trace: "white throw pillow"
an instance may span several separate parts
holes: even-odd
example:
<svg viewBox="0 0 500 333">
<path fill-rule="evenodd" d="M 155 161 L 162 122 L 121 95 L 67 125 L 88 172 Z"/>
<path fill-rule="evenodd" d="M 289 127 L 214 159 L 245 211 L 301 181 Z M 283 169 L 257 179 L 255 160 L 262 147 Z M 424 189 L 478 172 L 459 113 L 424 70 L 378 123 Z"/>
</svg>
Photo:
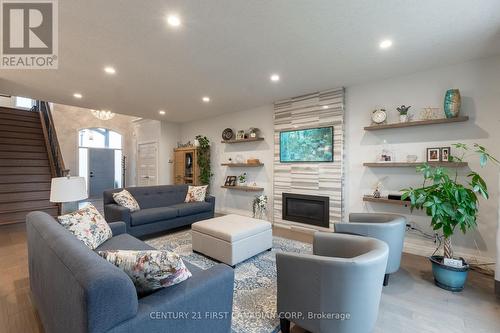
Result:
<svg viewBox="0 0 500 333">
<path fill-rule="evenodd" d="M 93 250 L 112 237 L 112 231 L 108 224 L 103 217 L 93 205 L 89 203 L 89 205 L 72 213 L 60 216 L 57 218 L 60 224 L 76 236 L 80 240 Z"/>
<path fill-rule="evenodd" d="M 201 202 L 205 201 L 206 193 L 208 185 L 203 185 L 205 186 L 189 186 L 187 194 L 185 200 L 185 202 Z"/>
<path fill-rule="evenodd" d="M 140 207 L 138 203 L 135 199 L 131 194 L 130 192 L 125 189 L 121 191 L 116 193 L 113 193 L 113 198 L 117 204 L 129 209 L 132 213 L 133 212 L 140 210 Z"/>
<path fill-rule="evenodd" d="M 123 270 L 132 280 L 138 292 L 141 293 L 150 292 L 165 287 L 171 286 L 179 283 L 187 279 L 193 275 L 190 272 L 185 266 L 181 258 L 177 254 L 168 251 L 154 250 L 135 251 L 133 250 L 111 250 L 107 251 L 98 251 L 98 254 L 111 263 Z"/>
</svg>

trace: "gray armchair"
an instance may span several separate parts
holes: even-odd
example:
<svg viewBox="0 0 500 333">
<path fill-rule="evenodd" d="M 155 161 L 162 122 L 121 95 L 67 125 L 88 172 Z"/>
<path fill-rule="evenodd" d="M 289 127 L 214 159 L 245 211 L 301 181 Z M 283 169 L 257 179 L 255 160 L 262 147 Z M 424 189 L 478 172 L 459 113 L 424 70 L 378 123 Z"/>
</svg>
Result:
<svg viewBox="0 0 500 333">
<path fill-rule="evenodd" d="M 309 331 L 316 333 L 326 332 L 347 333 L 367 333 L 373 330 L 377 317 L 388 253 L 388 246 L 383 242 L 373 238 L 352 235 L 318 232 L 314 234 L 313 254 L 276 253 L 277 273 L 277 308 L 282 333 L 289 333 L 291 321 Z"/>
<path fill-rule="evenodd" d="M 404 216 L 393 214 L 369 213 L 351 213 L 349 216 L 349 223 L 335 223 L 335 232 L 355 234 L 371 237 L 384 241 L 389 247 L 389 256 L 383 285 L 386 286 L 389 280 L 389 275 L 399 270 L 404 242 L 405 232 L 407 220 Z"/>
</svg>

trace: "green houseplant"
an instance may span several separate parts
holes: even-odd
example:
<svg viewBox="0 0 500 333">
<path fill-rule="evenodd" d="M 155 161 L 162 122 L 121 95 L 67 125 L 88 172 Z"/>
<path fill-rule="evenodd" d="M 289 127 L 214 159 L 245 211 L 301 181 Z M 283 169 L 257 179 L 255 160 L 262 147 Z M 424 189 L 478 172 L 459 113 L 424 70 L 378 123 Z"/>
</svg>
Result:
<svg viewBox="0 0 500 333">
<path fill-rule="evenodd" d="M 444 259 L 454 259 L 451 239 L 457 228 L 465 234 L 470 229 L 476 227 L 476 222 L 479 209 L 479 195 L 485 199 L 489 198 L 488 189 L 485 181 L 477 172 L 471 171 L 463 182 L 459 181 L 458 171 L 452 172 L 447 168 L 439 166 L 435 167 L 425 164 L 417 167 L 417 171 L 423 174 L 423 185 L 418 188 L 409 188 L 403 190 L 402 200 L 410 199 L 411 209 L 423 209 L 430 218 L 433 230 L 441 232 L 444 246 L 444 256 L 431 256 L 430 260 L 433 264 L 433 271 L 436 283 L 440 287 L 454 291 L 462 290 L 466 279 L 468 266 L 464 259 L 460 258 L 463 267 L 455 267 L 444 265 Z M 460 143 L 452 145 L 459 152 L 458 156 L 450 156 L 450 161 L 463 162 L 468 153 L 473 153 L 479 156 L 480 167 L 484 167 L 489 160 L 498 164 L 498 160 L 490 154 L 484 147 L 477 144 L 470 146 Z"/>
<path fill-rule="evenodd" d="M 197 150 L 197 163 L 199 167 L 199 179 L 202 185 L 210 185 L 210 180 L 213 175 L 211 171 L 210 154 L 210 140 L 206 136 L 198 135 L 194 138 L 199 141 L 199 146 Z"/>
</svg>

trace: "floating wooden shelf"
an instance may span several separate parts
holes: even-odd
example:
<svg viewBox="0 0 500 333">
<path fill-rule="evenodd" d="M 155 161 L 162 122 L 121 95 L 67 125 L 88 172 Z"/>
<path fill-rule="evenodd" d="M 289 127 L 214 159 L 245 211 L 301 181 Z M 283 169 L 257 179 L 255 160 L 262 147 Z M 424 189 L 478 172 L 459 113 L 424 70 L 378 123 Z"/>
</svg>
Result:
<svg viewBox="0 0 500 333">
<path fill-rule="evenodd" d="M 222 163 L 221 166 L 234 167 L 259 167 L 264 165 L 264 163 Z"/>
<path fill-rule="evenodd" d="M 403 128 L 408 127 L 428 125 L 439 124 L 451 123 L 460 122 L 464 122 L 469 120 L 469 116 L 461 116 L 453 118 L 446 118 L 427 120 L 412 121 L 400 123 L 395 123 L 376 125 L 372 125 L 364 127 L 364 130 L 369 131 L 386 129 L 395 128 Z"/>
<path fill-rule="evenodd" d="M 229 144 L 238 143 L 250 142 L 263 141 L 264 139 L 263 137 L 259 137 L 257 138 L 252 138 L 242 139 L 222 140 L 221 143 Z"/>
<path fill-rule="evenodd" d="M 263 189 L 265 188 L 250 186 L 221 186 L 221 188 L 231 189 L 243 191 L 252 192 L 257 192 L 265 190 Z"/>
<path fill-rule="evenodd" d="M 426 162 L 375 162 L 373 163 L 363 163 L 363 166 L 370 167 L 415 167 L 421 165 L 422 165 Z M 433 166 L 437 166 L 455 168 L 467 167 L 469 163 L 465 162 L 427 162 L 429 165 Z"/>
<path fill-rule="evenodd" d="M 402 206 L 407 207 L 410 205 L 410 202 L 401 200 L 389 199 L 387 197 L 375 198 L 372 196 L 363 196 L 363 201 L 368 202 L 373 202 L 391 204 L 398 205 Z"/>
</svg>

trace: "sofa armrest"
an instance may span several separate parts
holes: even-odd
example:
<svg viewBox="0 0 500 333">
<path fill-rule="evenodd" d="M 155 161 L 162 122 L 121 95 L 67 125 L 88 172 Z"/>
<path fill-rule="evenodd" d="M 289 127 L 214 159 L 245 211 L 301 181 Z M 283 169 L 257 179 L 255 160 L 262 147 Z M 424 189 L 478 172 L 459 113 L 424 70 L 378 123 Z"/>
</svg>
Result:
<svg viewBox="0 0 500 333">
<path fill-rule="evenodd" d="M 117 204 L 106 204 L 108 205 L 104 205 L 104 210 L 105 218 L 108 223 L 113 222 L 117 222 L 121 221 L 123 222 L 128 226 L 130 226 L 130 211 L 129 209 L 124 207 Z"/>
<path fill-rule="evenodd" d="M 205 201 L 212 204 L 213 205 L 215 205 L 215 197 L 213 196 L 206 196 Z"/>
<path fill-rule="evenodd" d="M 108 224 L 112 231 L 112 235 L 115 236 L 126 233 L 126 225 L 124 222 L 120 221 L 118 222 L 114 222 L 108 223 Z"/>
<path fill-rule="evenodd" d="M 231 324 L 234 281 L 234 270 L 228 266 L 221 263 L 206 270 L 197 272 L 190 278 L 177 285 L 159 290 L 150 295 L 144 297 L 139 300 L 139 310 L 136 317 L 116 327 L 116 332 L 132 332 L 139 329 L 143 332 L 157 333 L 170 332 L 222 332 L 227 333 L 231 332 Z"/>
</svg>

